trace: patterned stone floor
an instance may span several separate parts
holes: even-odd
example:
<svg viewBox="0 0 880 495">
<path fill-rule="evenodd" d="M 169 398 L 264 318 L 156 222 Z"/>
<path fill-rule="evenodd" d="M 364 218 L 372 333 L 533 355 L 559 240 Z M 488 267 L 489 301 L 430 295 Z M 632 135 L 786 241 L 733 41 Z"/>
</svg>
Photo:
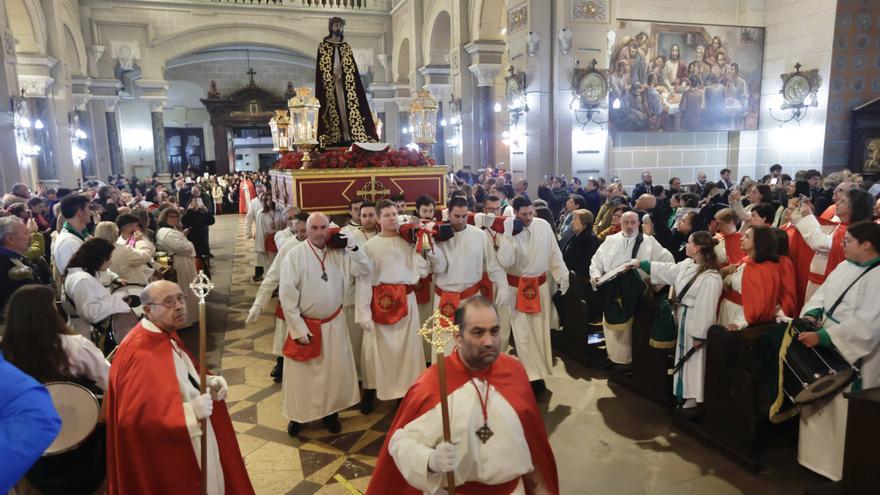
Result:
<svg viewBox="0 0 880 495">
<path fill-rule="evenodd" d="M 356 409 L 341 412 L 340 417 L 343 429 L 340 434 L 332 435 L 318 422 L 307 425 L 298 438 L 291 438 L 286 431 L 288 421 L 281 415 L 282 386 L 273 382 L 269 374 L 276 361 L 271 352 L 274 329 L 274 317 L 269 308 L 274 308 L 274 299 L 266 308 L 262 317 L 251 326 L 244 327 L 244 320 L 255 296 L 258 284 L 252 282 L 254 257 L 253 242 L 245 238 L 241 223 L 222 216 L 217 221 L 222 230 L 234 231 L 234 252 L 226 313 L 226 330 L 222 348 L 221 372 L 230 385 L 228 405 L 238 439 L 254 488 L 258 494 L 351 494 L 350 486 L 361 492 L 365 490 L 393 415 L 391 403 L 378 403 L 374 414 L 364 416 Z M 225 266 L 215 263 L 215 279 L 222 279 Z M 337 474 L 344 478 L 342 483 L 336 478 Z"/>
<path fill-rule="evenodd" d="M 230 383 L 229 404 L 238 440 L 254 487 L 258 495 L 295 494 L 327 494 L 346 495 L 365 490 L 392 415 L 392 403 L 379 403 L 375 413 L 364 417 L 356 409 L 341 412 L 342 433 L 331 436 L 319 422 L 307 426 L 296 440 L 286 435 L 287 420 L 281 416 L 281 386 L 272 382 L 269 373 L 276 359 L 271 354 L 274 320 L 267 309 L 257 323 L 246 328 L 242 325 L 257 290 L 253 277 L 253 244 L 243 236 L 243 218 L 237 215 L 219 216 L 212 238 L 215 291 L 208 299 L 208 319 L 210 334 L 209 363 L 213 371 L 220 370 Z M 637 395 L 608 383 L 607 373 L 585 368 L 570 360 L 557 358 L 547 384 L 549 392 L 539 403 L 557 463 L 562 495 L 603 494 L 736 494 L 791 495 L 803 493 L 804 488 L 819 483 L 823 480 L 797 465 L 792 445 L 767 453 L 764 472 L 752 476 L 717 452 L 675 429 L 663 409 Z"/>
</svg>

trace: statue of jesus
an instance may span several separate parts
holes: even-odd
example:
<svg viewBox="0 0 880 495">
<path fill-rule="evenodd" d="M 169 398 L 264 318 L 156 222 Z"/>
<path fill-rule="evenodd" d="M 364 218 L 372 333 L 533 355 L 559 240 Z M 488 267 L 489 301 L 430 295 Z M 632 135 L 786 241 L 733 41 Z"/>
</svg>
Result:
<svg viewBox="0 0 880 495">
<path fill-rule="evenodd" d="M 320 147 L 348 146 L 354 142 L 377 142 L 378 138 L 365 92 L 350 45 L 343 41 L 345 21 L 337 16 L 329 19 L 329 35 L 323 39 L 318 48 L 315 86 L 316 96 L 321 104 L 318 125 L 318 138 Z"/>
</svg>

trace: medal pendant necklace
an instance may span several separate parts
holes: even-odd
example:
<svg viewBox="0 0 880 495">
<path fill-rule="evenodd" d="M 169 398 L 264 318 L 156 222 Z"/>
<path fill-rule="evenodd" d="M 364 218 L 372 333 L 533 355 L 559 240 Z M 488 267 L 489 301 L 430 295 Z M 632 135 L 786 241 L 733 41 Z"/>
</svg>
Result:
<svg viewBox="0 0 880 495">
<path fill-rule="evenodd" d="M 314 255 L 320 264 L 322 271 L 321 279 L 326 282 L 328 281 L 328 277 L 325 266 L 325 261 L 328 250 L 325 248 L 323 256 L 319 256 L 316 250 L 309 240 L 307 242 Z"/>
<path fill-rule="evenodd" d="M 480 401 L 481 409 L 484 421 L 483 426 L 476 430 L 476 435 L 484 445 L 495 433 L 488 427 L 488 402 L 490 387 L 488 380 L 486 380 L 486 393 L 484 398 L 473 378 L 470 381 L 478 395 Z"/>
</svg>

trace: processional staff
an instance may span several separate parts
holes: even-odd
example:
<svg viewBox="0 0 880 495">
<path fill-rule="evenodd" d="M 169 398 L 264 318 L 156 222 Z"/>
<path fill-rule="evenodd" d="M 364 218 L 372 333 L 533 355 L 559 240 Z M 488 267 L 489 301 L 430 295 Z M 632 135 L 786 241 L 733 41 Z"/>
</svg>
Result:
<svg viewBox="0 0 880 495">
<path fill-rule="evenodd" d="M 451 443 L 451 434 L 447 396 L 448 395 L 446 379 L 445 362 L 445 351 L 454 334 L 460 329 L 453 322 L 438 309 L 427 319 L 418 332 L 433 348 L 436 355 L 436 364 L 438 368 L 438 375 L 443 435 L 444 441 Z M 455 489 L 454 472 L 446 472 L 447 482 L 447 495 L 455 495 Z"/>
<path fill-rule="evenodd" d="M 189 286 L 192 291 L 199 299 L 199 352 L 198 356 L 200 385 L 200 393 L 205 394 L 207 389 L 206 374 L 207 365 L 206 358 L 206 312 L 205 299 L 209 293 L 213 290 L 214 284 L 201 269 Z M 201 463 L 201 491 L 202 495 L 206 495 L 207 491 L 207 424 L 206 419 L 200 419 L 200 426 L 202 433 L 200 441 Z"/>
</svg>

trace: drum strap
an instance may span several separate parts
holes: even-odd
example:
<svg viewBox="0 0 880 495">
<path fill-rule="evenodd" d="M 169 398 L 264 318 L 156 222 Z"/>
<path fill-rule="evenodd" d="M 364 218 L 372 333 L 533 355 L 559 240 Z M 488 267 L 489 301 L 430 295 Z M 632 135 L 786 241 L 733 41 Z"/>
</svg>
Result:
<svg viewBox="0 0 880 495">
<path fill-rule="evenodd" d="M 826 313 L 825 312 L 826 317 L 830 317 L 841 302 L 850 289 L 864 276 L 869 272 L 878 266 L 880 266 L 880 262 L 872 264 L 858 276 L 840 295 L 834 303 Z"/>
<path fill-rule="evenodd" d="M 681 302 L 688 291 L 694 283 L 697 278 L 706 270 L 701 267 L 693 277 L 689 281 L 682 290 L 680 294 L 674 295 L 674 287 L 672 290 L 672 294 L 669 299 L 671 304 L 675 306 L 681 305 Z"/>
</svg>

